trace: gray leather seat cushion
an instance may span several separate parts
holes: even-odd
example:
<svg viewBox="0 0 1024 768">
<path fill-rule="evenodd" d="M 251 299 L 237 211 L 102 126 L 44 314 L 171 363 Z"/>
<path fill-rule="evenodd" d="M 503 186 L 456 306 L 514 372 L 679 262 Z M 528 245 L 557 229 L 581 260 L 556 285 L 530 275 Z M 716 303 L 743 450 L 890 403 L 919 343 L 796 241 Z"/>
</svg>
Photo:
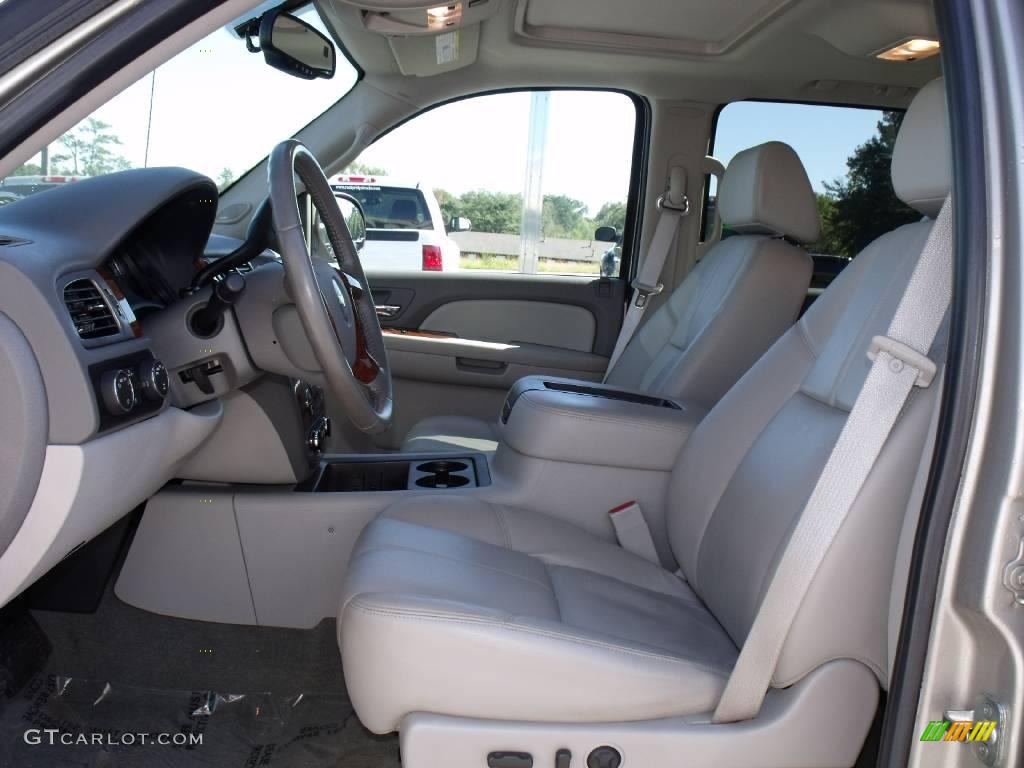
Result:
<svg viewBox="0 0 1024 768">
<path fill-rule="evenodd" d="M 381 733 L 396 729 L 405 712 L 419 711 L 504 719 L 536 719 L 569 722 L 653 718 L 709 709 L 716 703 L 738 652 L 731 640 L 682 579 L 610 543 L 541 514 L 450 497 L 431 500 L 430 509 L 395 509 L 366 528 L 353 554 L 343 600 L 339 635 L 348 689 L 361 691 L 359 713 L 364 726 Z M 402 519 L 421 516 L 430 523 L 430 528 Z M 429 513 L 445 506 L 443 516 Z M 516 684 L 507 685 L 510 672 Z"/>
<path fill-rule="evenodd" d="M 406 453 L 463 451 L 482 452 L 495 451 L 498 441 L 498 431 L 496 419 L 491 421 L 462 416 L 441 415 L 421 420 L 409 432 L 402 443 L 402 451 Z"/>
</svg>

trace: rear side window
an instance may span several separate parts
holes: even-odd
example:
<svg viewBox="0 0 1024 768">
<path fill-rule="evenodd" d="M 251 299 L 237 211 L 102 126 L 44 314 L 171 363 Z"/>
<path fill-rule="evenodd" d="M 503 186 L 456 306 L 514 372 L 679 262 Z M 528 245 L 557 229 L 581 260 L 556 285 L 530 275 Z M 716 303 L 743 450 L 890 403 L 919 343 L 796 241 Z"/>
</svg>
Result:
<svg viewBox="0 0 1024 768">
<path fill-rule="evenodd" d="M 880 235 L 906 223 L 918 220 L 920 215 L 896 198 L 890 179 L 892 150 L 904 112 L 873 109 L 772 102 L 734 102 L 723 107 L 718 118 L 712 154 L 726 165 L 741 150 L 769 141 L 782 141 L 792 146 L 802 160 L 817 198 L 821 224 L 821 238 L 807 248 L 813 253 L 850 259 Z M 704 218 L 707 223 L 714 214 L 716 185 L 712 183 Z M 725 227 L 723 237 L 731 234 Z"/>
<path fill-rule="evenodd" d="M 412 230 L 433 228 L 433 222 L 423 193 L 417 188 L 355 184 L 337 184 L 332 186 L 335 192 L 345 192 L 355 197 L 362 205 L 367 221 L 367 226 L 370 230 L 377 229 L 390 230 L 399 229 Z M 373 239 L 373 233 L 368 231 L 368 238 Z"/>
</svg>

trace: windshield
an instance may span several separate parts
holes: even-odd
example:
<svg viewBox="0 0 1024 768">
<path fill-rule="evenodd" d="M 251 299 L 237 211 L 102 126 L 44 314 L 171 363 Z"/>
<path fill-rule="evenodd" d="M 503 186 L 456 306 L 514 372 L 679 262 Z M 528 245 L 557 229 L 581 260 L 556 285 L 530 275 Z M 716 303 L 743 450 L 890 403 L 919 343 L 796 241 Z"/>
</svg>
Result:
<svg viewBox="0 0 1024 768">
<path fill-rule="evenodd" d="M 76 180 L 131 168 L 179 165 L 210 176 L 222 190 L 268 155 L 274 144 L 291 136 L 347 93 L 357 81 L 357 72 L 345 56 L 337 56 L 337 71 L 332 79 L 301 80 L 266 65 L 261 54 L 247 52 L 245 41 L 222 27 L 129 87 L 0 182 L 0 206 Z M 313 6 L 307 6 L 295 14 L 321 31 L 328 32 Z"/>
</svg>

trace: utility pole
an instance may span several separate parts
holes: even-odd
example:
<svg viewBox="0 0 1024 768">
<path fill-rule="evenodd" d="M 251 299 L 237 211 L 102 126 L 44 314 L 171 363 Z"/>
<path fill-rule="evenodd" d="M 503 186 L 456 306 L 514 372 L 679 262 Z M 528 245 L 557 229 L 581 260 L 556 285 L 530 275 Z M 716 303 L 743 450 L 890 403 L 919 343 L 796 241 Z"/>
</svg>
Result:
<svg viewBox="0 0 1024 768">
<path fill-rule="evenodd" d="M 155 88 L 155 80 L 156 70 L 154 69 L 151 75 L 151 90 L 150 95 L 144 155 L 144 162 L 143 167 L 148 167 L 151 129 L 152 125 L 153 111 Z"/>
<path fill-rule="evenodd" d="M 550 93 L 545 91 L 534 91 L 531 95 L 531 101 L 526 169 L 524 184 L 519 267 L 521 273 L 535 275 L 538 271 L 538 252 L 541 239 L 541 229 L 543 198 L 543 170 L 549 118 Z"/>
<path fill-rule="evenodd" d="M 41 168 L 41 175 L 46 176 L 50 175 L 50 168 L 49 149 L 47 144 L 41 149 L 41 160 L 40 164 Z"/>
</svg>

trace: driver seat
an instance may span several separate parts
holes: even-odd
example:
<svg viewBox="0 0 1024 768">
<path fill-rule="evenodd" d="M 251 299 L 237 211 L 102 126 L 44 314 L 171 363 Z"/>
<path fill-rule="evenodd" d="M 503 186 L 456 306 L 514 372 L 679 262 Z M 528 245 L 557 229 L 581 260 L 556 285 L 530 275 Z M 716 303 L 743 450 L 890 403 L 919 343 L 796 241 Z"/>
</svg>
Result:
<svg viewBox="0 0 1024 768">
<path fill-rule="evenodd" d="M 895 192 L 926 217 L 874 240 L 798 322 L 746 374 L 695 429 L 675 463 L 669 486 L 666 532 L 674 560 L 657 565 L 554 516 L 486 501 L 479 495 L 422 496 L 397 503 L 367 527 L 355 547 L 345 581 L 338 625 L 347 689 L 361 721 L 374 733 L 403 729 L 403 759 L 416 734 L 433 727 L 435 765 L 483 765 L 488 750 L 553 743 L 583 733 L 619 740 L 626 764 L 722 764 L 723 749 L 750 749 L 723 762 L 748 765 L 851 764 L 875 713 L 878 689 L 887 687 L 890 653 L 890 601 L 902 594 L 905 575 L 895 564 L 901 531 L 913 531 L 908 506 L 939 387 L 915 390 L 821 566 L 797 614 L 772 677 L 771 690 L 759 717 L 770 718 L 812 689 L 822 696 L 785 740 L 764 739 L 763 723 L 707 725 L 756 615 L 778 559 L 863 385 L 870 365 L 866 353 L 872 336 L 885 333 L 950 187 L 950 151 L 942 81 L 935 81 L 919 92 L 905 118 L 892 158 Z M 666 746 L 666 729 L 694 727 L 699 749 L 684 757 Z M 929 355 L 941 366 L 946 350 L 941 332 Z M 647 721 L 632 753 L 621 739 Z M 471 762 L 463 737 L 482 750 Z M 837 669 L 854 670 L 848 678 L 826 677 Z M 812 746 L 829 758 L 810 758 Z M 609 488 L 609 508 L 619 500 Z"/>
<path fill-rule="evenodd" d="M 794 321 L 806 297 L 813 266 L 810 256 L 794 243 L 812 244 L 819 236 L 819 218 L 816 198 L 799 157 L 787 143 L 770 142 L 741 151 L 733 158 L 722 180 L 718 203 L 721 218 L 736 234 L 715 245 L 655 312 L 639 328 L 606 378 L 615 387 L 684 400 L 705 410 L 709 410 Z M 498 441 L 497 415 L 490 421 L 465 416 L 441 415 L 424 419 L 412 427 L 402 443 L 403 453 L 459 450 L 495 451 Z"/>
</svg>

